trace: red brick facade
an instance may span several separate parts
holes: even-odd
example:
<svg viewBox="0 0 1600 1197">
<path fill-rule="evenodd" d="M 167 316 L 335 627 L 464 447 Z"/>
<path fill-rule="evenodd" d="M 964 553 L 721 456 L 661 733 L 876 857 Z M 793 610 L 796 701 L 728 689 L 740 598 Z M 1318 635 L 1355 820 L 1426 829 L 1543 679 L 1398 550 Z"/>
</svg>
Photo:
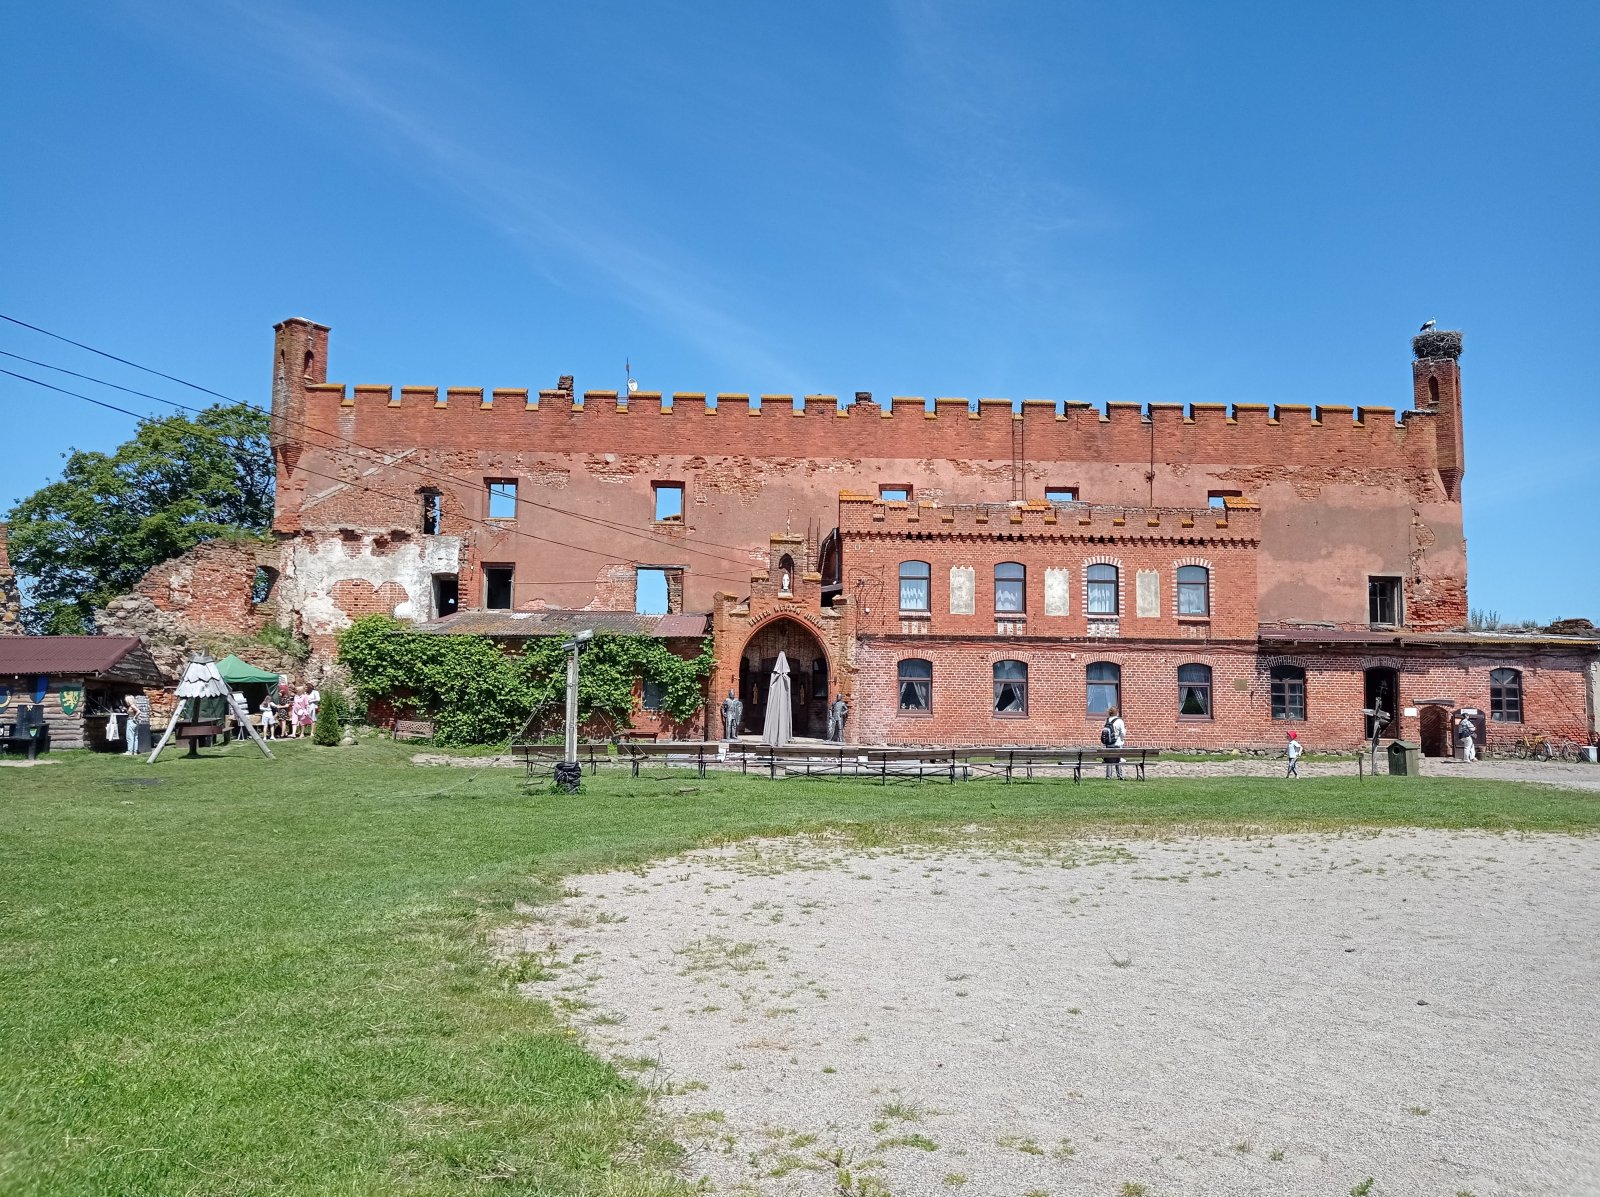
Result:
<svg viewBox="0 0 1600 1197">
<path fill-rule="evenodd" d="M 1306 669 L 1306 739 L 1324 748 L 1358 743 L 1372 669 L 1396 668 L 1391 699 L 1404 709 L 1432 698 L 1482 706 L 1490 667 L 1523 670 L 1529 727 L 1569 733 L 1594 727 L 1594 645 L 1574 640 L 1495 646 L 1454 636 L 1467 623 L 1466 560 L 1460 500 L 1464 465 L 1459 347 L 1417 342 L 1409 410 L 1378 406 L 1089 404 L 905 398 L 842 404 L 833 396 L 658 394 L 577 393 L 569 377 L 546 391 L 329 384 L 329 329 L 300 319 L 278 325 L 273 380 L 273 450 L 279 474 L 274 528 L 283 540 L 281 609 L 324 655 L 350 620 L 375 609 L 425 621 L 454 593 L 463 611 L 509 594 L 514 609 L 633 610 L 642 570 L 663 570 L 675 610 L 711 611 L 718 662 L 710 706 L 732 690 L 746 702 L 746 726 L 758 716 L 775 653 L 805 665 L 796 682 L 795 728 L 818 733 L 830 691 L 852 702 L 849 739 L 901 742 L 1088 743 L 1098 719 L 1085 708 L 1086 665 L 1115 663 L 1134 738 L 1161 746 L 1276 745 L 1284 722 L 1271 717 L 1271 665 L 1289 655 Z M 897 663 L 911 656 L 931 662 L 933 703 L 926 713 L 900 711 Z M 995 712 L 995 661 L 1027 665 L 1027 713 Z M 1208 714 L 1179 716 L 1178 668 L 1209 666 Z M 900 564 L 926 563 L 926 610 L 901 610 Z M 1370 627 L 1369 584 L 1394 587 L 1394 626 Z M 1392 730 L 1431 737 L 1435 713 L 1417 710 Z M 1091 602 L 1088 571 L 1111 567 L 1115 582 Z M 503 510 L 491 505 L 491 482 L 515 491 Z M 681 499 L 681 510 L 656 508 L 658 487 Z M 996 604 L 996 567 L 1022 574 L 1001 580 L 1008 601 Z M 911 491 L 886 502 L 879 488 Z"/>
</svg>

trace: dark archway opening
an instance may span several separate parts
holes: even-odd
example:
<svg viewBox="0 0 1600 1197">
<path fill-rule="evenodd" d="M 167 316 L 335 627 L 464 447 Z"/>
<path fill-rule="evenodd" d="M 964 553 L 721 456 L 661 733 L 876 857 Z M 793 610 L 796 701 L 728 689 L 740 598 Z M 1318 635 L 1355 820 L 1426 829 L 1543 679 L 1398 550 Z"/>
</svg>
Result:
<svg viewBox="0 0 1600 1197">
<path fill-rule="evenodd" d="M 780 651 L 786 656 L 790 671 L 790 694 L 792 729 L 794 736 L 822 737 L 826 730 L 826 707 L 828 699 L 829 670 L 826 652 L 817 636 L 801 623 L 791 619 L 778 619 L 762 627 L 747 642 L 741 654 L 739 670 L 739 696 L 744 705 L 741 734 L 760 734 L 765 723 L 767 697 L 771 684 L 771 675 Z"/>
<path fill-rule="evenodd" d="M 1364 708 L 1371 710 L 1382 709 L 1389 717 L 1376 732 L 1382 738 L 1394 738 L 1399 736 L 1399 709 L 1398 670 L 1386 667 L 1373 667 L 1364 671 Z M 1365 726 L 1368 739 L 1374 734 L 1373 719 L 1368 716 Z"/>
<path fill-rule="evenodd" d="M 1429 757 L 1447 757 L 1452 755 L 1452 745 L 1450 733 L 1450 712 L 1445 706 L 1430 703 L 1420 709 L 1420 741 L 1422 754 Z"/>
</svg>

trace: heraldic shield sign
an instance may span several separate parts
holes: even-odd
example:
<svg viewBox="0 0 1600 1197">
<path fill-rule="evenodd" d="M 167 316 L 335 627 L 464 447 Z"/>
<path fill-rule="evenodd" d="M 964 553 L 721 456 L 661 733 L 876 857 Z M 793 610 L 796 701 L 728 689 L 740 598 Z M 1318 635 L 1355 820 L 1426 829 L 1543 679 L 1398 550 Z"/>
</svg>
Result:
<svg viewBox="0 0 1600 1197">
<path fill-rule="evenodd" d="M 69 716 L 75 715 L 82 705 L 84 697 L 84 689 L 82 685 L 75 683 L 62 686 L 59 692 L 59 699 L 62 713 Z"/>
<path fill-rule="evenodd" d="M 35 679 L 33 691 L 33 699 L 34 703 L 42 703 L 46 694 L 48 693 L 49 681 L 48 676 L 40 675 Z"/>
<path fill-rule="evenodd" d="M 11 690 L 9 685 L 0 684 L 0 711 L 4 710 L 9 706 L 11 698 Z"/>
</svg>

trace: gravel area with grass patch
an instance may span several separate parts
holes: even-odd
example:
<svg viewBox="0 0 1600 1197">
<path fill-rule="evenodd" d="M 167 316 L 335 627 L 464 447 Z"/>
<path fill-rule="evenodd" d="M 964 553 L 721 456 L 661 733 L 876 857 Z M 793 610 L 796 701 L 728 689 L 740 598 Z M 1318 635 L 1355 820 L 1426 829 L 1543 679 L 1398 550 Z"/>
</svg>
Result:
<svg viewBox="0 0 1600 1197">
<path fill-rule="evenodd" d="M 644 871 L 570 877 L 571 896 L 507 935 L 507 947 L 534 954 L 528 993 L 553 1001 L 591 1048 L 656 1089 L 690 1154 L 685 1167 L 723 1192 L 774 1194 L 1183 1194 L 1564 1195 L 1600 1192 L 1600 1038 L 1600 838 L 1419 831 L 996 844 L 971 827 L 956 843 L 865 851 L 823 841 L 757 842 L 662 862 Z"/>
</svg>

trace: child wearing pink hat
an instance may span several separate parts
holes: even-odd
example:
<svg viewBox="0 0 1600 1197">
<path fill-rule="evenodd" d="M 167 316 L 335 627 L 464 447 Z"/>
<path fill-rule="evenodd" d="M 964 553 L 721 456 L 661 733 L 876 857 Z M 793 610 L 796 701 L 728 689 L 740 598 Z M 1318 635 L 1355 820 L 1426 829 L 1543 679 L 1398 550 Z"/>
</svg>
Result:
<svg viewBox="0 0 1600 1197">
<path fill-rule="evenodd" d="M 1287 734 L 1287 767 L 1286 778 L 1298 778 L 1297 765 L 1302 752 L 1302 747 L 1299 741 L 1297 732 L 1290 730 Z"/>
</svg>

